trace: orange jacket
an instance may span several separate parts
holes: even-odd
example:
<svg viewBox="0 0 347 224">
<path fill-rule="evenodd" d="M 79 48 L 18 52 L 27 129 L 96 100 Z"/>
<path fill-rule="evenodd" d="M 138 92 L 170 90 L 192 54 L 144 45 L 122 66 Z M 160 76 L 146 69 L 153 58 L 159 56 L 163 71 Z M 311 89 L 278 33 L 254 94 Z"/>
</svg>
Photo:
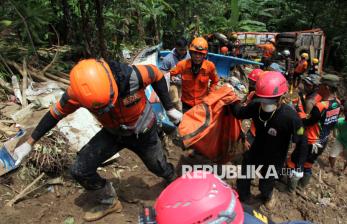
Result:
<svg viewBox="0 0 347 224">
<path fill-rule="evenodd" d="M 122 94 L 121 91 L 115 103 L 112 111 L 108 113 L 100 114 L 95 110 L 87 108 L 105 128 L 119 128 L 120 125 L 125 125 L 129 126 L 134 125 L 144 110 L 146 105 L 145 87 L 152 83 L 156 82 L 163 78 L 163 75 L 157 67 L 153 65 L 139 65 L 133 67 L 128 75 L 129 79 L 125 79 L 128 83 L 122 85 L 127 86 L 126 94 Z M 71 87 L 68 88 L 60 100 L 50 108 L 50 112 L 54 118 L 59 120 L 75 111 L 81 107 L 76 96 Z M 117 81 L 117 85 L 120 86 L 120 85 Z"/>
<path fill-rule="evenodd" d="M 263 57 L 269 58 L 267 57 L 272 57 L 273 54 L 276 49 L 275 46 L 271 43 L 266 43 L 268 44 L 263 44 L 255 45 L 258 47 L 262 49 L 263 49 Z"/>
<path fill-rule="evenodd" d="M 296 67 L 294 72 L 299 74 L 303 73 L 307 70 L 308 64 L 307 60 L 303 59 L 302 60 L 301 59 Z"/>
<path fill-rule="evenodd" d="M 338 117 L 340 113 L 340 107 L 332 108 L 332 104 L 336 102 L 336 103 L 340 103 L 339 102 L 336 98 L 336 100 L 326 101 L 321 101 L 319 102 L 314 106 L 318 108 L 318 109 L 321 114 L 321 118 L 318 122 L 313 125 L 309 126 L 307 126 L 305 132 L 307 136 L 308 144 L 314 144 L 318 142 L 322 144 L 325 144 L 332 128 L 331 126 L 334 126 L 337 122 Z"/>
<path fill-rule="evenodd" d="M 187 59 L 179 62 L 170 72 L 172 76 L 181 74 L 182 78 L 182 94 L 181 101 L 191 106 L 193 106 L 201 103 L 203 98 L 208 95 L 209 91 L 209 80 L 211 80 L 210 91 L 214 90 L 219 80 L 214 63 L 208 60 L 204 60 L 201 66 L 199 73 L 195 76 L 192 72 L 192 64 L 191 59 Z"/>
<path fill-rule="evenodd" d="M 221 88 L 214 91 L 203 99 L 203 103 L 195 106 L 184 114 L 181 122 L 178 128 L 178 131 L 183 140 L 184 145 L 186 148 L 191 147 L 198 151 L 210 159 L 215 160 L 222 163 L 230 161 L 230 153 L 235 153 L 235 151 L 230 151 L 239 139 L 241 131 L 241 122 L 234 117 L 231 113 L 224 113 L 229 108 L 225 106 L 240 100 L 230 87 L 222 86 Z"/>
<path fill-rule="evenodd" d="M 297 113 L 300 118 L 301 119 L 305 119 L 310 112 L 311 111 L 307 111 L 307 104 L 306 107 L 306 112 L 305 110 L 302 103 L 302 101 L 299 96 L 298 98 L 294 99 L 293 100 L 293 104 L 295 105 L 297 112 Z M 308 98 L 304 96 L 304 100 L 306 101 L 310 99 L 311 100 L 312 100 L 313 105 L 315 105 L 322 100 L 322 98 L 318 93 L 314 93 L 310 98 Z"/>
</svg>

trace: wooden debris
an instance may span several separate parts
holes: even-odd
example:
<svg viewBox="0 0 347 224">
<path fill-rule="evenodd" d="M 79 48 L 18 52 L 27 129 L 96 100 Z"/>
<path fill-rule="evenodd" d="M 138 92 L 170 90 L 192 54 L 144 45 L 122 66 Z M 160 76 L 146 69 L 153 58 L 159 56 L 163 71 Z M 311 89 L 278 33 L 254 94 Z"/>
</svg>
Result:
<svg viewBox="0 0 347 224">
<path fill-rule="evenodd" d="M 36 184 L 45 174 L 46 173 L 43 173 L 41 174 L 31 183 L 23 190 L 7 203 L 6 206 L 12 207 L 17 201 L 24 197 L 28 194 L 30 188 Z"/>
<path fill-rule="evenodd" d="M 27 67 L 26 59 L 24 57 L 23 62 L 23 67 L 22 74 L 23 78 L 22 85 L 22 108 L 26 107 L 28 104 L 26 97 L 26 92 L 28 80 L 27 74 L 28 76 Z"/>
<path fill-rule="evenodd" d="M 12 94 L 14 94 L 14 93 L 13 89 L 12 89 L 10 84 L 1 79 L 0 80 L 0 87 L 1 87 L 7 91 L 8 92 Z"/>
<path fill-rule="evenodd" d="M 35 188 L 31 190 L 28 190 L 37 183 L 45 174 L 46 173 L 41 173 L 41 175 L 39 176 L 22 191 L 18 194 L 11 200 L 5 205 L 11 207 L 16 203 L 16 202 L 25 197 L 31 193 L 45 186 L 50 185 L 58 185 L 63 184 L 63 179 L 60 177 L 52 179 L 49 180 Z M 60 194 L 59 195 L 60 197 Z"/>
</svg>

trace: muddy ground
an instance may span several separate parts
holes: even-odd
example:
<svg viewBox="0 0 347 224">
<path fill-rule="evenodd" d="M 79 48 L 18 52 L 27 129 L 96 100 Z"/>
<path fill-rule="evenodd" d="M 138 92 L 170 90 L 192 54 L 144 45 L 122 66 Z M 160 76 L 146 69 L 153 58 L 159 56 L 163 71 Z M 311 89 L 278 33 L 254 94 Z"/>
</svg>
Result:
<svg viewBox="0 0 347 224">
<path fill-rule="evenodd" d="M 3 205 L 12 198 L 28 184 L 31 180 L 22 180 L 21 176 L 25 167 L 1 179 L 0 190 L 0 223 L 47 223 L 63 223 L 73 219 L 75 223 L 83 223 L 83 214 L 94 202 L 88 197 L 89 193 L 85 191 L 69 177 L 67 172 L 63 175 L 64 183 L 57 188 L 45 187 L 31 194 L 10 208 Z M 341 173 L 335 174 L 325 171 L 328 156 L 324 155 L 314 170 L 314 177 L 308 188 L 299 195 L 290 195 L 276 190 L 278 198 L 275 211 L 266 211 L 261 207 L 262 211 L 278 222 L 289 220 L 309 220 L 315 223 L 347 223 L 347 177 Z M 165 183 L 147 170 L 137 156 L 128 150 L 123 150 L 120 157 L 112 163 L 98 170 L 101 175 L 113 181 L 117 187 L 117 191 L 124 207 L 123 213 L 117 214 L 112 214 L 95 223 L 137 223 L 137 216 L 142 205 L 153 205 L 156 198 L 165 187 Z M 199 163 L 199 158 L 191 158 L 177 146 L 169 145 L 169 160 L 175 164 L 186 164 Z M 258 194 L 256 182 L 251 189 L 254 195 Z M 342 161 L 338 161 L 338 169 L 342 170 Z M 236 181 L 232 180 L 228 183 L 234 186 Z"/>
<path fill-rule="evenodd" d="M 68 224 L 75 223 L 84 223 L 82 218 L 85 211 L 95 203 L 89 193 L 82 189 L 69 175 L 68 169 L 62 174 L 63 184 L 55 187 L 45 186 L 30 194 L 10 208 L 4 205 L 21 191 L 38 175 L 37 170 L 31 173 L 27 165 L 4 177 L 0 177 L 0 224 L 39 223 L 53 224 L 64 223 Z M 327 151 L 321 157 L 318 164 L 314 166 L 314 174 L 309 186 L 299 194 L 293 195 L 283 192 L 283 184 L 278 183 L 276 190 L 277 199 L 276 209 L 269 211 L 261 207 L 257 207 L 276 222 L 281 222 L 289 220 L 308 220 L 316 223 L 333 224 L 331 223 L 347 224 L 347 176 L 342 171 L 343 162 L 340 158 L 337 164 L 338 172 L 334 173 L 328 170 L 328 162 Z M 156 198 L 166 186 L 162 179 L 155 176 L 148 171 L 138 157 L 130 151 L 126 149 L 120 152 L 120 157 L 106 166 L 99 169 L 101 175 L 113 181 L 124 208 L 123 212 L 118 214 L 111 214 L 95 223 L 137 223 L 138 213 L 143 205 L 153 205 Z M 169 160 L 177 166 L 179 172 L 181 164 L 203 164 L 204 160 L 189 157 L 187 153 L 172 144 L 168 144 L 167 148 Z M 0 121 L 9 120 L 6 116 L 6 110 L 15 110 L 13 103 L 0 107 Z M 36 111 L 33 116 L 27 118 L 27 123 L 36 124 L 46 110 Z M 257 180 L 252 186 L 252 195 L 258 195 Z M 67 151 L 72 160 L 75 155 L 67 146 L 62 149 Z M 0 132 L 0 141 L 3 142 L 9 137 Z M 235 186 L 235 180 L 227 180 L 231 186 Z M 10 128 L 14 128 L 12 123 L 3 123 Z M 42 180 L 47 180 L 51 178 L 45 176 Z M 40 181 L 36 186 L 44 182 Z"/>
</svg>

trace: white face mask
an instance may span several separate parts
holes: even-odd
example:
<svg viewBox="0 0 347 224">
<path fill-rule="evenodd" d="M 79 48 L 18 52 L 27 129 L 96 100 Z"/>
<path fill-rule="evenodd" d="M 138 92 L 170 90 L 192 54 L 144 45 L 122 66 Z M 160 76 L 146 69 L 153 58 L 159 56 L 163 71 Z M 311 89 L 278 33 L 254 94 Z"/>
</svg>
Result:
<svg viewBox="0 0 347 224">
<path fill-rule="evenodd" d="M 277 104 L 269 104 L 261 103 L 262 110 L 265 112 L 272 112 L 276 110 L 277 108 Z"/>
</svg>

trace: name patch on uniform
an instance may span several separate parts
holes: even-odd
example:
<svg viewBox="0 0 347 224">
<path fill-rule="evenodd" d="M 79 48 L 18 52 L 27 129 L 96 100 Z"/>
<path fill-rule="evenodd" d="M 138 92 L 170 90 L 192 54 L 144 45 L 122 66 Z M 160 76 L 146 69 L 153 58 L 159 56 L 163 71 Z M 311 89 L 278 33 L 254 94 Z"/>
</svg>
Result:
<svg viewBox="0 0 347 224">
<path fill-rule="evenodd" d="M 268 130 L 268 134 L 272 136 L 277 136 L 277 130 L 273 128 L 271 128 Z"/>
<path fill-rule="evenodd" d="M 138 93 L 133 93 L 135 94 L 130 95 L 123 99 L 122 98 L 123 104 L 125 107 L 133 105 L 140 101 L 141 97 Z"/>
<path fill-rule="evenodd" d="M 324 122 L 324 125 L 328 125 L 334 123 L 336 123 L 337 122 L 340 111 L 340 108 L 335 108 L 337 109 L 330 110 L 326 112 L 326 118 Z"/>
</svg>

